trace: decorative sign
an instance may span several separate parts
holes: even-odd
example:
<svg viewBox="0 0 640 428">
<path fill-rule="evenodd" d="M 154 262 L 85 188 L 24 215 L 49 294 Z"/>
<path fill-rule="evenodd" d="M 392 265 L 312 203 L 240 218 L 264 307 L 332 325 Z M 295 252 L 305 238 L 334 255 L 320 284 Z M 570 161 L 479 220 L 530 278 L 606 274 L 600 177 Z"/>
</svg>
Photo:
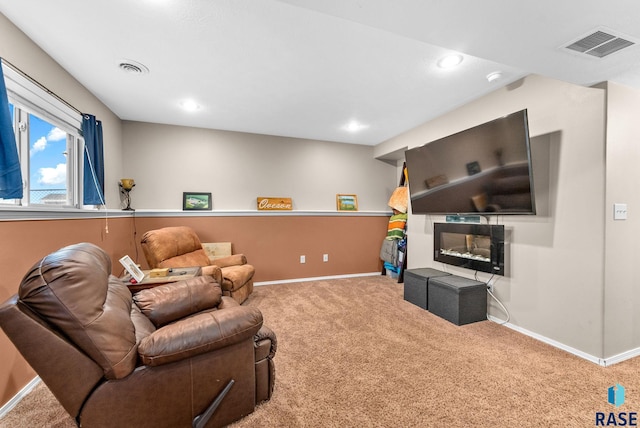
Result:
<svg viewBox="0 0 640 428">
<path fill-rule="evenodd" d="M 257 197 L 257 209 L 263 211 L 285 211 L 292 210 L 292 198 L 262 197 Z"/>
</svg>

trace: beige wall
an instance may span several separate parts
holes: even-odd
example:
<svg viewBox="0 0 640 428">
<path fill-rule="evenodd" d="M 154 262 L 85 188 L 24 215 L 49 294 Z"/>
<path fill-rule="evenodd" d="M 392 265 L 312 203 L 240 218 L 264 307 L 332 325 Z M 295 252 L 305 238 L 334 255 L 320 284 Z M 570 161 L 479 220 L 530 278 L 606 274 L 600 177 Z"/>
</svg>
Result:
<svg viewBox="0 0 640 428">
<path fill-rule="evenodd" d="M 536 76 L 530 76 L 384 143 L 376 148 L 376 155 L 405 146 L 411 148 L 524 108 L 528 108 L 534 167 L 534 182 L 538 207 L 538 216 L 509 216 L 491 217 L 490 221 L 505 225 L 507 237 L 507 275 L 495 282 L 495 293 L 509 310 L 511 324 L 595 357 L 603 357 L 603 307 L 605 191 L 605 124 L 604 120 L 605 90 L 586 88 Z M 475 272 L 433 263 L 433 223 L 444 221 L 442 216 L 411 215 L 408 222 L 409 246 L 409 267 L 434 267 L 471 278 Z M 489 314 L 498 318 L 506 317 L 492 301 Z M 478 275 L 488 281 L 489 275 Z"/>
<path fill-rule="evenodd" d="M 606 150 L 607 170 L 606 200 L 605 283 L 605 333 L 604 356 L 616 355 L 640 347 L 640 303 L 640 272 L 637 268 L 640 257 L 640 248 L 635 237 L 640 237 L 640 193 L 638 189 L 638 167 L 640 160 L 640 91 L 611 83 L 607 83 L 607 146 Z M 613 203 L 627 203 L 628 220 L 613 220 Z"/>
<path fill-rule="evenodd" d="M 390 211 L 386 204 L 397 182 L 396 167 L 373 158 L 373 148 L 368 146 L 299 139 L 135 122 L 123 122 L 123 138 L 125 142 L 124 173 L 134 178 L 137 184 L 131 194 L 133 207 L 144 209 L 182 209 L 182 193 L 187 191 L 212 193 L 214 210 L 255 210 L 257 196 L 293 198 L 293 210 L 313 211 L 318 210 L 336 211 L 336 193 L 357 194 L 360 211 Z"/>
</svg>

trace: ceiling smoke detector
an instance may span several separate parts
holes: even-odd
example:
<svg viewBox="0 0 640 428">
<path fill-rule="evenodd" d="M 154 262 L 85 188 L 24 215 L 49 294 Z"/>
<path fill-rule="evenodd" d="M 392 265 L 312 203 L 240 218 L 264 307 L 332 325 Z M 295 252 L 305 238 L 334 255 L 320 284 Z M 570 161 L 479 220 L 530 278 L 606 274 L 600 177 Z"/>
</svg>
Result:
<svg viewBox="0 0 640 428">
<path fill-rule="evenodd" d="M 602 58 L 635 44 L 630 37 L 626 36 L 617 35 L 613 32 L 607 29 L 597 29 L 582 37 L 564 46 L 567 49 L 595 57 Z"/>
<path fill-rule="evenodd" d="M 131 74 L 144 74 L 149 73 L 149 69 L 144 65 L 138 62 L 130 60 L 122 60 L 119 64 L 119 68 L 124 71 Z"/>
</svg>

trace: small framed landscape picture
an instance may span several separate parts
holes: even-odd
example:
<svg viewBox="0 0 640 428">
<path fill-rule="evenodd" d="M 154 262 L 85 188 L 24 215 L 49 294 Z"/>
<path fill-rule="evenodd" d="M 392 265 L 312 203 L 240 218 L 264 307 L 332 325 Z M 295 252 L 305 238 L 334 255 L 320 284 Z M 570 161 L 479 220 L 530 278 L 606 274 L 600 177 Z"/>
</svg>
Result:
<svg viewBox="0 0 640 428">
<path fill-rule="evenodd" d="M 353 194 L 337 194 L 336 198 L 337 208 L 338 211 L 358 211 L 358 207 L 357 196 Z"/>
<path fill-rule="evenodd" d="M 212 193 L 190 192 L 183 192 L 183 210 L 212 210 Z"/>
</svg>

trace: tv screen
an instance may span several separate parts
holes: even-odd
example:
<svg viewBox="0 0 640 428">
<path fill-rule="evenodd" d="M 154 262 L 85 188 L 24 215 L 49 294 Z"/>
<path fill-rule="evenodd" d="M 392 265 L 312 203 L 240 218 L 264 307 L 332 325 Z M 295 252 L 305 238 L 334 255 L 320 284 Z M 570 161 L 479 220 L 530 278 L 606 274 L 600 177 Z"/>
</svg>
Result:
<svg viewBox="0 0 640 428">
<path fill-rule="evenodd" d="M 525 109 L 409 150 L 405 151 L 412 214 L 530 214 L 535 214 L 535 204 L 527 113 Z"/>
</svg>

